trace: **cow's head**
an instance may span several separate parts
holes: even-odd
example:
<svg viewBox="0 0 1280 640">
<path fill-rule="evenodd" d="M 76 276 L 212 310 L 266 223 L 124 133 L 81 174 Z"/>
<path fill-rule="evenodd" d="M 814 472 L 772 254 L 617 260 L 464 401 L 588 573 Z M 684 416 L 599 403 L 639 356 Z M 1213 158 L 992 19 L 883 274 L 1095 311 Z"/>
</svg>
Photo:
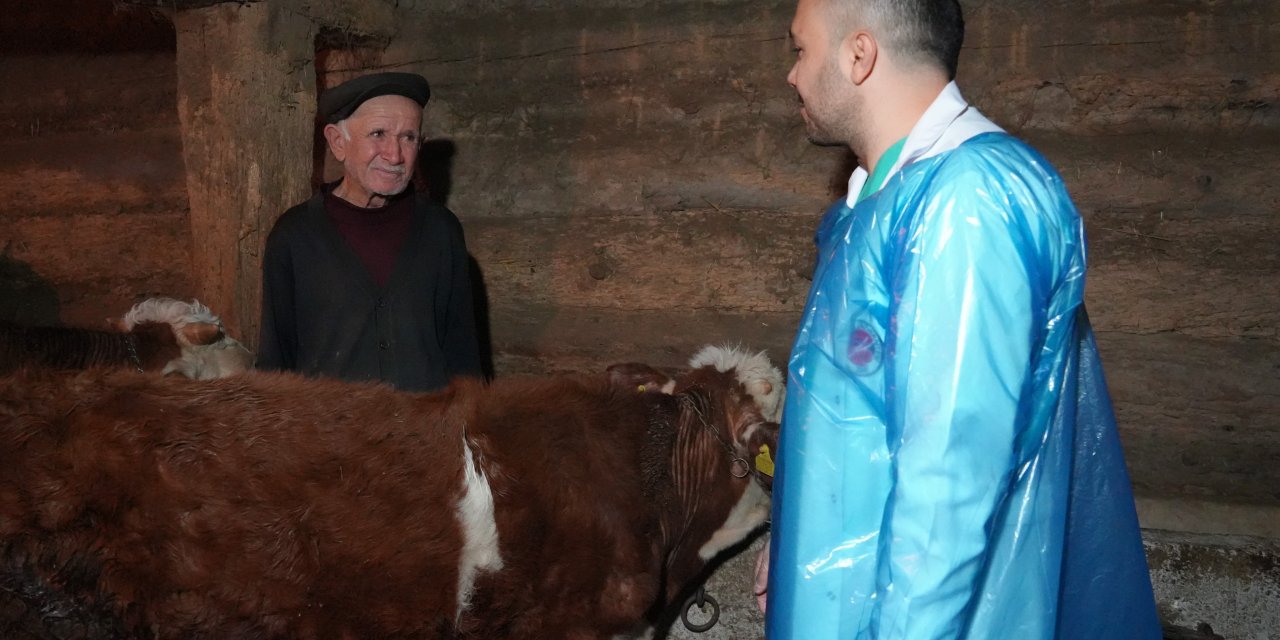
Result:
<svg viewBox="0 0 1280 640">
<path fill-rule="evenodd" d="M 750 470 L 766 491 L 773 487 L 772 462 L 777 453 L 778 424 L 782 419 L 782 404 L 787 392 L 781 374 L 763 351 L 751 352 L 739 347 L 707 346 L 689 360 L 690 370 L 680 377 L 680 390 L 692 392 L 700 380 L 708 380 L 709 371 L 718 371 L 727 376 L 717 376 L 720 380 L 711 387 L 733 387 L 732 380 L 736 380 L 759 412 L 759 421 L 752 421 L 749 412 L 736 410 L 737 449 L 753 454 L 745 460 L 749 462 Z M 609 381 L 616 387 L 638 393 L 653 393 L 676 394 L 678 380 L 651 366 L 632 362 L 608 366 Z M 686 403 L 696 396 L 685 396 Z M 734 460 L 744 460 L 740 455 Z"/>
<path fill-rule="evenodd" d="M 681 539 L 695 546 L 675 550 L 672 560 L 673 578 L 695 570 L 722 551 L 742 541 L 767 520 L 770 512 L 771 462 L 776 455 L 779 426 L 776 421 L 783 392 L 781 375 L 762 352 L 753 354 L 732 348 L 708 347 L 695 356 L 693 368 L 672 378 L 640 365 L 629 364 L 609 369 L 613 380 L 646 391 L 653 385 L 672 396 L 676 409 L 674 445 L 672 449 L 671 475 L 682 510 L 683 528 Z M 768 464 L 761 464 L 761 457 L 768 457 Z"/>
<path fill-rule="evenodd" d="M 708 415 L 724 416 L 714 426 L 720 430 L 716 438 L 730 459 L 735 477 L 751 475 L 767 493 L 772 486 L 772 460 L 776 455 L 782 399 L 785 392 L 780 372 L 770 362 L 763 352 L 753 353 L 736 348 L 709 346 L 700 351 L 690 362 L 691 369 L 665 386 L 680 400 L 684 420 L 688 409 L 700 418 Z"/>
<path fill-rule="evenodd" d="M 732 371 L 739 381 L 755 400 L 764 418 L 775 423 L 780 422 L 785 396 L 784 380 L 781 373 L 769 360 L 763 351 L 753 353 L 740 347 L 726 346 L 706 346 L 691 358 L 688 366 L 692 369 L 711 367 L 722 372 Z"/>
<path fill-rule="evenodd" d="M 167 298 L 152 298 L 137 304 L 114 324 L 119 330 L 133 333 L 141 337 L 161 329 L 170 332 L 180 348 L 180 355 L 163 364 L 162 374 L 177 373 L 193 379 L 214 379 L 240 373 L 253 367 L 254 355 L 238 341 L 226 334 L 218 317 L 197 301 L 189 303 Z"/>
</svg>

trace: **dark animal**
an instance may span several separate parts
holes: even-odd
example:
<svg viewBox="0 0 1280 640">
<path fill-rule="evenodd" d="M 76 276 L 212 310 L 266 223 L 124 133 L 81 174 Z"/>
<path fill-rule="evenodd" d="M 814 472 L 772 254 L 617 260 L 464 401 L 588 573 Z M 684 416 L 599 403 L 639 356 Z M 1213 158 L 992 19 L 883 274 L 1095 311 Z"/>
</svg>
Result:
<svg viewBox="0 0 1280 640">
<path fill-rule="evenodd" d="M 181 356 L 181 348 L 169 326 L 151 323 L 140 325 L 131 332 L 108 331 L 83 328 L 46 326 L 32 327 L 0 322 L 0 373 L 7 373 L 26 366 L 70 370 L 88 369 L 97 366 L 129 367 L 139 371 L 160 369 L 171 360 Z"/>
<path fill-rule="evenodd" d="M 237 341 L 225 334 L 218 318 L 199 302 L 187 303 L 166 298 L 153 298 L 135 305 L 116 325 L 115 331 L 68 327 L 29 327 L 0 322 L 0 374 L 26 367 L 78 370 L 94 367 L 124 367 L 147 372 L 178 373 L 195 379 L 210 379 L 239 373 L 252 367 L 253 355 Z"/>
<path fill-rule="evenodd" d="M 133 638 L 307 638 L 596 639 L 643 633 L 708 561 L 761 525 L 770 511 L 765 479 L 748 465 L 762 444 L 776 449 L 777 423 L 765 421 L 744 372 L 770 371 L 769 387 L 782 385 L 775 368 L 729 350 L 672 379 L 644 365 L 620 365 L 603 374 L 481 383 L 464 379 L 433 395 L 280 374 L 253 374 L 202 383 L 119 371 L 57 376 L 28 371 L 0 382 L 0 567 L 21 603 L 71 602 L 88 635 Z"/>
</svg>

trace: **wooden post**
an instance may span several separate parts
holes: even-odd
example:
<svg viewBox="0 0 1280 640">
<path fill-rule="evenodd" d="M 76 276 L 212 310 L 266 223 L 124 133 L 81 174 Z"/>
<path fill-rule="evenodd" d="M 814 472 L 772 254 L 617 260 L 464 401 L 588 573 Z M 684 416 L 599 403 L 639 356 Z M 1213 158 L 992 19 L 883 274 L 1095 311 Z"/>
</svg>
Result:
<svg viewBox="0 0 1280 640">
<path fill-rule="evenodd" d="M 280 8 L 278 2 L 247 4 L 228 3 L 176 12 L 174 19 L 177 35 L 177 92 L 189 197 L 192 240 L 192 277 L 200 300 L 221 316 L 234 336 L 254 348 L 258 345 L 262 250 L 271 225 L 284 210 L 309 196 L 313 162 L 312 150 L 315 112 L 314 23 L 306 16 Z"/>
</svg>

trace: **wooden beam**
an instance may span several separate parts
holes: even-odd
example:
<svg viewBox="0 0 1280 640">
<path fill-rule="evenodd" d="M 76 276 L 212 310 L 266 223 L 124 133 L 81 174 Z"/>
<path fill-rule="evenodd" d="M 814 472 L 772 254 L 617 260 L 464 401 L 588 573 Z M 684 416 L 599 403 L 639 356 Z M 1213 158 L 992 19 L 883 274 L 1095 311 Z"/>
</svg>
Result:
<svg viewBox="0 0 1280 640">
<path fill-rule="evenodd" d="M 266 236 L 277 217 L 290 206 L 304 200 L 310 192 L 315 111 L 314 24 L 309 18 L 280 8 L 278 3 L 225 4 L 177 12 L 174 19 L 177 33 L 177 89 L 190 207 L 194 275 L 201 300 L 221 315 L 240 340 L 256 347 L 259 320 L 261 255 Z"/>
<path fill-rule="evenodd" d="M 406 15 L 412 12 L 412 8 L 397 8 L 400 3 L 387 0 L 377 0 L 361 2 L 351 2 L 347 0 L 308 0 L 299 3 L 298 10 L 322 28 L 321 36 L 333 42 L 329 44 L 351 46 L 386 45 L 402 27 Z"/>
<path fill-rule="evenodd" d="M 216 6 L 241 7 L 253 4 L 271 4 L 278 9 L 285 9 L 308 18 L 322 29 L 320 35 L 325 44 L 336 46 L 366 46 L 373 44 L 384 47 L 400 29 L 406 16 L 414 12 L 413 7 L 400 8 L 395 0 L 371 0 L 355 3 L 344 0 L 273 0 L 269 3 L 264 0 L 112 0 L 117 7 L 148 9 L 170 16 L 184 11 L 203 9 Z"/>
<path fill-rule="evenodd" d="M 193 9 L 200 9 L 222 4 L 246 5 L 263 1 L 261 0 L 113 0 L 118 5 L 181 11 Z"/>
</svg>

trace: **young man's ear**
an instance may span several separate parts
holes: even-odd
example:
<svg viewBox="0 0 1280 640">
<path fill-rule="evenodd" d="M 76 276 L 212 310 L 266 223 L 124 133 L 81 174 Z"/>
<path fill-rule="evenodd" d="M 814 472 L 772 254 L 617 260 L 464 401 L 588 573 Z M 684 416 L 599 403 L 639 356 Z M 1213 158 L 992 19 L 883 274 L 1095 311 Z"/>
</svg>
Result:
<svg viewBox="0 0 1280 640">
<path fill-rule="evenodd" d="M 333 155 L 339 162 L 343 162 L 345 159 L 346 146 L 349 141 L 343 133 L 341 128 L 334 124 L 327 124 L 323 130 L 323 134 Z"/>
<path fill-rule="evenodd" d="M 878 57 L 878 44 L 873 36 L 866 31 L 859 30 L 848 34 L 841 42 L 839 53 L 839 64 L 842 75 L 854 85 L 861 85 L 873 71 Z"/>
</svg>

